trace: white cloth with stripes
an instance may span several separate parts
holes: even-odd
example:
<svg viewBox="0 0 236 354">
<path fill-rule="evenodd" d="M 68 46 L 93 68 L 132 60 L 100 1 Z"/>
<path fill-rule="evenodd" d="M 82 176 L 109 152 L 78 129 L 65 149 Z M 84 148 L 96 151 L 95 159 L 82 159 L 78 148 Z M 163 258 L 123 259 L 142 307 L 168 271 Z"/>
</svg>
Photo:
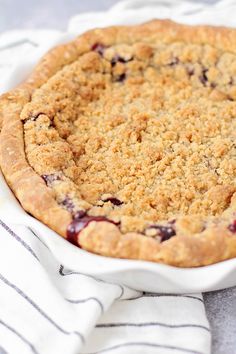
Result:
<svg viewBox="0 0 236 354">
<path fill-rule="evenodd" d="M 0 354 L 8 353 L 13 354 L 76 354 L 80 353 L 149 354 L 173 354 L 177 353 L 202 354 L 209 354 L 211 337 L 209 327 L 201 294 L 187 295 L 168 295 L 141 293 L 122 286 L 103 282 L 86 275 L 66 269 L 54 259 L 53 255 L 46 245 L 31 230 L 24 226 L 15 226 L 7 224 L 0 220 Z"/>
<path fill-rule="evenodd" d="M 209 354 L 211 338 L 209 327 L 201 294 L 187 295 L 166 295 L 141 293 L 122 286 L 107 283 L 65 268 L 55 260 L 51 252 L 38 236 L 25 226 L 14 226 L 14 215 L 12 215 L 12 223 L 7 225 L 0 220 L 0 354 L 55 354 L 101 353 L 128 354 L 169 354 L 176 353 Z M 8 79 L 18 61 L 29 57 L 42 46 L 56 40 L 61 34 L 57 31 L 13 31 L 0 35 L 0 93 L 11 85 Z M 122 21 L 123 17 L 116 17 L 116 11 L 108 16 L 89 14 L 74 17 L 70 23 L 70 30 L 78 33 L 92 25 L 108 25 L 112 22 Z M 169 16 L 165 12 L 169 8 L 164 6 L 162 16 Z M 133 14 L 127 9 L 126 16 Z M 151 14 L 154 18 L 154 9 Z"/>
</svg>

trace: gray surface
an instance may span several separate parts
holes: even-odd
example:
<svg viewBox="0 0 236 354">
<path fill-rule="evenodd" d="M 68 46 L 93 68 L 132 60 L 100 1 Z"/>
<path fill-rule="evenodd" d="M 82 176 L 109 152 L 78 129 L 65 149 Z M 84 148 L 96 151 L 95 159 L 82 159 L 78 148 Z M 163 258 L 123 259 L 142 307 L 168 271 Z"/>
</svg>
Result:
<svg viewBox="0 0 236 354">
<path fill-rule="evenodd" d="M 65 29 L 68 19 L 73 15 L 77 13 L 89 11 L 102 10 L 106 9 L 119 1 L 117 0 L 0 0 L 0 31 L 16 28 L 38 28 L 43 27 L 50 28 Z M 217 0 L 202 0 L 203 3 L 213 3 Z"/>
<path fill-rule="evenodd" d="M 75 14 L 83 12 L 107 9 L 118 1 L 116 0 L 0 0 L 0 31 L 16 28 L 48 28 L 65 29 L 69 18 Z"/>
<path fill-rule="evenodd" d="M 232 288 L 223 290 L 204 294 L 204 299 L 206 308 L 207 316 L 211 325 L 213 341 L 212 340 L 213 347 L 212 354 L 236 354 L 236 337 L 235 333 L 236 329 L 236 287 Z"/>
<path fill-rule="evenodd" d="M 0 0 L 0 32 L 5 30 L 17 28 L 48 28 L 65 29 L 69 17 L 80 12 L 100 10 L 106 9 L 117 2 L 117 0 L 30 0 Z M 207 315 L 211 325 L 213 338 L 213 354 L 236 354 L 236 287 L 235 288 L 204 294 Z M 205 0 L 206 3 L 212 3 L 216 0 Z"/>
</svg>

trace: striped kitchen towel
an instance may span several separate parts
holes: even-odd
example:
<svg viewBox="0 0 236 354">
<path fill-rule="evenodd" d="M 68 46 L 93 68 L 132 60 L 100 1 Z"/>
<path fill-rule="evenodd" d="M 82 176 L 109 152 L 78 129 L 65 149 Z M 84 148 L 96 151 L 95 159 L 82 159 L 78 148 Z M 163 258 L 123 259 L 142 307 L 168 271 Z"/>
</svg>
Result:
<svg viewBox="0 0 236 354">
<path fill-rule="evenodd" d="M 176 354 L 180 353 L 199 354 L 209 354 L 211 336 L 203 302 L 201 294 L 184 295 L 168 295 L 138 292 L 127 288 L 119 284 L 110 284 L 82 273 L 67 269 L 54 258 L 50 250 L 34 232 L 25 226 L 15 226 L 7 224 L 0 220 L 0 354 L 79 354 L 111 353 L 118 354 Z"/>
</svg>

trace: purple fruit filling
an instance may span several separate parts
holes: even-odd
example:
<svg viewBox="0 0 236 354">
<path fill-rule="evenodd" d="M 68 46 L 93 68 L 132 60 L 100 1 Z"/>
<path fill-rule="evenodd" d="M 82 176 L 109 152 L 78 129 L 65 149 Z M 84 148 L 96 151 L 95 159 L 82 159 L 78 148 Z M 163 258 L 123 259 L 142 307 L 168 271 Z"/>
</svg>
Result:
<svg viewBox="0 0 236 354">
<path fill-rule="evenodd" d="M 168 66 L 174 66 L 178 64 L 179 62 L 179 58 L 178 57 L 174 57 L 168 64 Z"/>
<path fill-rule="evenodd" d="M 236 233 L 236 220 L 234 220 L 228 227 L 228 228 L 232 233 Z"/>
<path fill-rule="evenodd" d="M 86 211 L 82 210 L 80 210 L 76 212 L 74 216 L 74 220 L 80 219 L 86 216 L 87 215 Z"/>
<path fill-rule="evenodd" d="M 208 80 L 207 76 L 206 75 L 207 71 L 208 73 L 208 69 L 204 69 L 203 68 L 202 73 L 199 77 L 199 79 L 204 86 L 206 86 L 206 84 Z"/>
<path fill-rule="evenodd" d="M 124 203 L 118 199 L 114 197 L 109 197 L 111 198 L 106 198 L 106 199 L 102 201 L 104 202 L 111 202 L 113 205 L 118 206 L 122 205 Z"/>
<path fill-rule="evenodd" d="M 117 54 L 111 59 L 111 64 L 113 68 L 117 63 L 118 62 L 122 63 L 126 63 L 133 60 L 133 58 L 127 59 L 124 58 Z"/>
<path fill-rule="evenodd" d="M 60 176 L 56 174 L 44 174 L 46 175 L 41 175 L 41 176 L 44 180 L 48 187 L 49 186 L 55 181 L 60 180 L 61 180 Z"/>
<path fill-rule="evenodd" d="M 172 222 L 167 226 L 161 225 L 151 225 L 147 228 L 150 229 L 155 229 L 156 231 L 156 236 L 160 237 L 161 238 L 161 242 L 163 242 L 167 240 L 176 235 L 176 231 L 174 230 L 173 225 L 174 221 Z"/>
<path fill-rule="evenodd" d="M 193 68 L 187 68 L 187 72 L 190 77 L 194 75 L 195 72 Z"/>
<path fill-rule="evenodd" d="M 118 82 L 123 82 L 126 78 L 126 73 L 124 73 L 122 74 L 117 77 L 116 77 L 115 81 Z"/>
<path fill-rule="evenodd" d="M 90 222 L 94 221 L 99 222 L 107 222 L 111 223 L 115 225 L 119 225 L 119 223 L 113 221 L 105 217 L 101 216 L 91 216 L 87 215 L 85 211 L 80 211 L 75 214 L 74 218 L 67 228 L 67 240 L 73 244 L 79 246 L 78 238 L 81 231 L 88 226 Z"/>
<path fill-rule="evenodd" d="M 67 196 L 65 198 L 60 204 L 65 207 L 65 209 L 71 213 L 74 211 L 75 206 L 71 198 Z"/>
<path fill-rule="evenodd" d="M 95 43 L 91 48 L 91 50 L 96 52 L 101 56 L 103 56 L 105 48 L 107 48 L 101 43 Z"/>
</svg>

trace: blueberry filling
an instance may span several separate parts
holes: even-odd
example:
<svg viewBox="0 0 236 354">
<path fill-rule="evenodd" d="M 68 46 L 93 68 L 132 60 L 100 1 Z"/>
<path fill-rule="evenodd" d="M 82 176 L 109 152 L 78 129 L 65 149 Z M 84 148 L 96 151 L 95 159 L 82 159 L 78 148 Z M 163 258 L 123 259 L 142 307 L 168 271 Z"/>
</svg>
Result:
<svg viewBox="0 0 236 354">
<path fill-rule="evenodd" d="M 193 68 L 187 68 L 187 72 L 190 77 L 194 75 L 194 71 L 195 72 Z"/>
<path fill-rule="evenodd" d="M 106 198 L 106 199 L 102 201 L 105 202 L 111 202 L 113 205 L 118 206 L 122 205 L 124 203 L 118 199 L 114 197 L 108 197 L 110 198 Z"/>
<path fill-rule="evenodd" d="M 113 68 L 115 66 L 117 62 L 124 63 L 126 63 L 133 60 L 133 58 L 127 59 L 126 59 L 122 57 L 117 54 L 111 59 L 111 64 Z"/>
<path fill-rule="evenodd" d="M 228 226 L 229 231 L 233 232 L 231 233 L 236 233 L 236 220 L 235 220 L 232 222 L 233 223 Z"/>
<path fill-rule="evenodd" d="M 41 176 L 44 180 L 48 187 L 49 186 L 55 181 L 60 180 L 61 180 L 60 176 L 56 174 L 50 174 L 48 175 L 44 174 L 46 175 L 41 175 Z"/>
<path fill-rule="evenodd" d="M 105 217 L 101 216 L 90 216 L 84 211 L 80 211 L 75 214 L 73 219 L 71 223 L 69 225 L 67 229 L 67 240 L 73 244 L 79 246 L 78 239 L 79 234 L 82 230 L 88 226 L 90 222 L 94 221 L 99 222 L 107 222 L 111 223 L 115 225 L 119 225 L 119 222 L 115 222 Z"/>
<path fill-rule="evenodd" d="M 74 220 L 80 219 L 86 216 L 87 215 L 86 211 L 82 210 L 80 210 L 76 212 L 74 216 Z"/>
<path fill-rule="evenodd" d="M 101 43 L 95 43 L 91 48 L 91 50 L 96 52 L 101 56 L 103 56 L 105 48 L 105 46 Z"/>
<path fill-rule="evenodd" d="M 123 82 L 126 78 L 126 73 L 124 73 L 115 78 L 115 81 L 118 82 Z"/>
<path fill-rule="evenodd" d="M 60 204 L 66 208 L 66 210 L 67 210 L 71 213 L 72 213 L 75 207 L 75 206 L 71 198 L 67 196 Z"/>
<path fill-rule="evenodd" d="M 157 236 L 161 238 L 161 242 L 165 241 L 176 235 L 176 231 L 174 229 L 172 225 L 173 225 L 175 221 L 173 219 L 173 221 L 169 223 L 170 224 L 166 226 L 162 225 L 151 225 L 146 229 L 155 229 L 156 231 L 156 235 L 154 236 Z"/>
<path fill-rule="evenodd" d="M 174 66 L 178 64 L 179 62 L 179 58 L 175 57 L 166 65 L 170 66 Z"/>
<path fill-rule="evenodd" d="M 204 86 L 206 86 L 206 84 L 208 80 L 207 76 L 206 75 L 207 71 L 208 73 L 208 69 L 204 69 L 203 68 L 202 73 L 199 77 L 199 79 Z"/>
</svg>

